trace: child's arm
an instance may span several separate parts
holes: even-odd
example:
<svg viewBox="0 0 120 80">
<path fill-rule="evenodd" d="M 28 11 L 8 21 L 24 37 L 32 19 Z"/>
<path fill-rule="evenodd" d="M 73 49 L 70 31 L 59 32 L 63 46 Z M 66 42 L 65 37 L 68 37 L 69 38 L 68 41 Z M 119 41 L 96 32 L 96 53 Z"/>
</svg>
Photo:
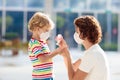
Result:
<svg viewBox="0 0 120 80">
<path fill-rule="evenodd" d="M 66 46 L 62 45 L 60 45 L 58 46 L 60 47 L 55 50 L 50 54 L 39 56 L 38 59 L 42 62 L 46 62 L 51 59 L 58 54 L 60 54 L 58 53 L 64 50 L 64 48 L 68 47 L 65 45 Z M 60 42 L 61 44 L 61 41 L 63 38 L 61 34 L 58 34 L 57 38 L 56 36 L 57 46 Z"/>
<path fill-rule="evenodd" d="M 51 59 L 58 54 L 60 53 L 58 52 L 61 52 L 65 46 L 61 46 L 63 45 L 59 46 L 61 45 L 58 46 L 60 47 L 55 50 L 50 54 L 43 55 L 38 57 L 38 59 L 42 62 L 46 62 Z M 56 38 L 57 44 L 59 44 L 63 38 L 61 34 L 59 34 Z"/>
<path fill-rule="evenodd" d="M 79 59 L 74 63 L 73 64 L 73 68 L 75 72 L 78 68 L 81 62 L 81 59 Z"/>
<path fill-rule="evenodd" d="M 46 62 L 53 58 L 55 56 L 60 52 L 60 48 L 57 48 L 57 49 L 53 51 L 53 52 L 49 54 L 45 54 L 38 57 L 38 59 L 42 62 Z"/>
</svg>

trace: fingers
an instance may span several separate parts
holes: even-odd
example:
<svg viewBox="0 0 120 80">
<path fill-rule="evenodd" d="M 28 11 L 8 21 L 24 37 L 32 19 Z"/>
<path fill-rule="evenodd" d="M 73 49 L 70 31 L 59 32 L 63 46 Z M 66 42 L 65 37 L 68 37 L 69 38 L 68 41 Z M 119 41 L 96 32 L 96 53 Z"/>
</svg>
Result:
<svg viewBox="0 0 120 80">
<path fill-rule="evenodd" d="M 57 45 L 58 45 L 60 49 L 61 47 L 61 51 L 62 50 L 66 48 L 68 48 L 67 44 L 62 35 L 60 34 L 59 33 L 55 40 L 57 41 Z"/>
<path fill-rule="evenodd" d="M 59 44 L 63 38 L 64 37 L 60 34 L 59 33 L 55 39 L 57 41 L 57 45 L 59 45 Z"/>
</svg>

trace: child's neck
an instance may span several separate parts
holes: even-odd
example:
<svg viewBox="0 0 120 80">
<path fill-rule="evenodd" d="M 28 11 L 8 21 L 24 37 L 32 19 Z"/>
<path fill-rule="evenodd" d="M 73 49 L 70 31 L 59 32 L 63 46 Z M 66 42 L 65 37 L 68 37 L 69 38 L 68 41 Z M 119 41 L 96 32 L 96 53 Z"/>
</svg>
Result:
<svg viewBox="0 0 120 80">
<path fill-rule="evenodd" d="M 35 34 L 33 34 L 32 37 L 33 38 L 37 40 L 40 40 L 39 36 Z"/>
</svg>

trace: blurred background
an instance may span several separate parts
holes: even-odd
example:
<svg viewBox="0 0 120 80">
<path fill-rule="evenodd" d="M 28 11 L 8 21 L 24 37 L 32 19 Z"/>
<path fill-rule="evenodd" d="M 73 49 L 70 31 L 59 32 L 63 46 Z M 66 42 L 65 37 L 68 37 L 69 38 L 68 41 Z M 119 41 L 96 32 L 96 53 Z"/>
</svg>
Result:
<svg viewBox="0 0 120 80">
<path fill-rule="evenodd" d="M 103 34 L 103 38 L 100 44 L 100 45 L 105 51 L 107 55 L 110 64 L 111 76 L 112 80 L 120 80 L 120 68 L 119 70 L 120 64 L 120 13 L 120 0 L 0 0 L 0 80 L 31 80 L 31 76 L 32 70 L 31 62 L 29 60 L 28 54 L 27 52 L 28 42 L 31 37 L 31 33 L 28 31 L 27 26 L 29 20 L 34 13 L 38 11 L 46 13 L 50 16 L 56 25 L 56 28 L 52 31 L 52 35 L 50 39 L 49 40 L 49 45 L 51 50 L 54 50 L 56 46 L 56 43 L 54 39 L 57 34 L 62 34 L 67 42 L 70 48 L 71 55 L 73 62 L 79 58 L 80 58 L 83 52 L 83 46 L 79 45 L 76 44 L 73 38 L 73 35 L 75 31 L 74 28 L 73 22 L 76 17 L 84 15 L 91 15 L 96 17 L 99 21 L 102 27 Z M 66 69 L 62 58 L 61 56 L 57 56 L 53 59 L 54 61 L 54 68 L 55 80 L 68 80 L 67 75 Z"/>
</svg>

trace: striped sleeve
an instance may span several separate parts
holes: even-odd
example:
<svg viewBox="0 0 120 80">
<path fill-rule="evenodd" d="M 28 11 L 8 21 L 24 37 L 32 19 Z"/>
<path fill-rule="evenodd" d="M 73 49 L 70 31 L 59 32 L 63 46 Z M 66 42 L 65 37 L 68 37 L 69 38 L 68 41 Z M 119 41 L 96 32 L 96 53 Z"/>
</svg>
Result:
<svg viewBox="0 0 120 80">
<path fill-rule="evenodd" d="M 46 45 L 43 45 L 38 42 L 37 43 L 33 43 L 32 48 L 32 52 L 36 57 L 37 58 L 42 55 L 48 54 L 47 49 L 45 46 Z"/>
</svg>

